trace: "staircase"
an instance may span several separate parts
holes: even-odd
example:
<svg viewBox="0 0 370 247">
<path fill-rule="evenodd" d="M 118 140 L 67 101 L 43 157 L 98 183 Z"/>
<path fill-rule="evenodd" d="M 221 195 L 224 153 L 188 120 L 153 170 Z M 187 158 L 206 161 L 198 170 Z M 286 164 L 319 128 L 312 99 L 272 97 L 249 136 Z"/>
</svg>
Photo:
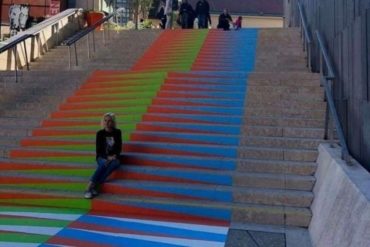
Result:
<svg viewBox="0 0 370 247">
<path fill-rule="evenodd" d="M 10 148 L 3 147 L 5 157 L 0 163 L 2 186 L 0 204 L 59 207 L 108 216 L 146 219 L 223 227 L 229 225 L 256 224 L 307 227 L 311 218 L 310 206 L 313 199 L 314 172 L 316 168 L 317 146 L 322 141 L 325 109 L 318 76 L 307 72 L 297 29 L 250 29 L 237 32 L 225 32 L 216 30 L 164 31 L 129 71 L 115 70 L 99 70 L 91 73 L 80 87 L 43 120 L 38 127 L 36 122 L 24 133 L 15 132 L 22 136 L 19 148 L 15 142 Z M 101 188 L 103 193 L 90 202 L 81 198 L 85 185 L 94 169 L 94 139 L 102 114 L 109 111 L 118 114 L 118 125 L 124 132 L 123 164 Z M 50 239 L 48 243 L 61 244 L 62 234 Z M 87 229 L 85 225 L 75 223 L 79 229 Z M 93 61 L 89 67 L 96 68 Z M 30 114 L 28 109 L 23 114 Z"/>
</svg>

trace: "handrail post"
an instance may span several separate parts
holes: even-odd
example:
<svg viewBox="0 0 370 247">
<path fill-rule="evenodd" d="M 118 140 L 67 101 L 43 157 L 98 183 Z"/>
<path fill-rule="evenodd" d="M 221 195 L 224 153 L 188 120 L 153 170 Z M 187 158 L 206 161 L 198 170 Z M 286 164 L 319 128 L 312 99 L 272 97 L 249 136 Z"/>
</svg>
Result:
<svg viewBox="0 0 370 247">
<path fill-rule="evenodd" d="M 25 54 L 26 64 L 28 72 L 30 70 L 29 67 L 28 57 L 26 45 L 25 39 L 23 42 Z"/>
<path fill-rule="evenodd" d="M 311 59 L 311 45 L 309 42 L 307 45 L 307 67 L 308 67 L 310 72 L 312 72 Z"/>
<path fill-rule="evenodd" d="M 87 34 L 87 49 L 88 59 L 90 59 L 90 47 L 89 34 Z"/>
<path fill-rule="evenodd" d="M 56 45 L 60 44 L 59 43 L 59 23 L 60 22 L 56 23 L 56 27 L 57 37 L 57 41 Z"/>
<path fill-rule="evenodd" d="M 18 80 L 18 72 L 17 68 L 18 70 L 17 57 L 17 48 L 16 44 L 13 48 L 14 57 L 15 71 L 15 77 L 16 81 L 15 81 L 17 84 Z"/>
<path fill-rule="evenodd" d="M 330 118 L 329 116 L 329 137 L 330 145 L 332 148 L 335 147 L 334 142 L 334 123 L 333 118 Z M 332 92 L 333 84 L 333 79 L 326 79 L 326 81 L 328 89 L 328 93 L 332 96 L 333 96 L 333 90 Z"/>
<path fill-rule="evenodd" d="M 103 35 L 102 33 L 103 37 L 103 45 L 106 46 L 105 33 L 106 32 L 105 28 L 106 30 L 105 26 L 106 26 L 104 22 L 103 27 Z"/>
<path fill-rule="evenodd" d="M 96 51 L 95 46 L 95 28 L 92 32 L 93 44 L 93 53 L 95 54 Z"/>
<path fill-rule="evenodd" d="M 77 67 L 78 65 L 78 59 L 77 52 L 76 43 L 74 43 L 75 59 L 76 65 Z"/>
<path fill-rule="evenodd" d="M 69 70 L 71 70 L 71 50 L 70 46 L 68 46 L 69 56 Z"/>
</svg>

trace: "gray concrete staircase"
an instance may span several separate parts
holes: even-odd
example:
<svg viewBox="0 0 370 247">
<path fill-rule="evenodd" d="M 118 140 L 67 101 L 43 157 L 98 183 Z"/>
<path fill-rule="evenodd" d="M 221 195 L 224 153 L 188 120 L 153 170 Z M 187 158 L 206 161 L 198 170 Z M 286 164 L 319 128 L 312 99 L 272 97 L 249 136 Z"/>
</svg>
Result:
<svg viewBox="0 0 370 247">
<path fill-rule="evenodd" d="M 246 110 L 244 118 L 243 135 L 240 143 L 238 169 L 239 174 L 247 174 L 251 176 L 264 178 L 262 184 L 244 180 L 246 189 L 258 187 L 265 189 L 270 195 L 278 192 L 283 193 L 282 201 L 275 198 L 269 201 L 259 201 L 262 206 L 274 206 L 283 214 L 278 224 L 308 226 L 311 217 L 310 206 L 313 199 L 312 189 L 315 182 L 313 175 L 316 169 L 317 148 L 319 143 L 323 142 L 325 107 L 323 100 L 323 90 L 319 84 L 319 78 L 317 74 L 308 73 L 305 67 L 305 61 L 298 30 L 267 29 L 260 31 L 260 40 L 256 57 L 256 71 L 249 76 L 248 93 L 246 103 Z M 266 214 L 257 218 L 244 219 L 250 222 L 259 223 L 263 221 L 268 224 L 276 224 L 272 218 L 261 220 Z M 290 217 L 286 217 L 289 211 Z"/>
</svg>

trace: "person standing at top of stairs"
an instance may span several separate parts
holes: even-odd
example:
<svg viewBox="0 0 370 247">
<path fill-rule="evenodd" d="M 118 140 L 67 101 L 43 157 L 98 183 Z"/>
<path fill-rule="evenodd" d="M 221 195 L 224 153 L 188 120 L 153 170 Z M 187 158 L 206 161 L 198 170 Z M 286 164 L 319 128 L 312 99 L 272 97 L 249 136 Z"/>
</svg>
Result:
<svg viewBox="0 0 370 247">
<path fill-rule="evenodd" d="M 210 17 L 210 8 L 209 4 L 207 0 L 199 0 L 196 5 L 196 13 L 198 20 L 198 25 L 199 29 L 204 29 L 208 28 L 208 21 L 210 25 L 212 25 Z"/>
<path fill-rule="evenodd" d="M 103 129 L 99 130 L 96 135 L 96 155 L 97 167 L 87 186 L 84 196 L 86 199 L 90 199 L 94 196 L 98 196 L 97 187 L 106 181 L 109 175 L 120 166 L 120 159 L 119 159 L 122 148 L 122 135 L 120 129 L 116 128 L 116 124 L 115 115 L 112 113 L 105 113 L 102 120 L 102 125 Z"/>
</svg>

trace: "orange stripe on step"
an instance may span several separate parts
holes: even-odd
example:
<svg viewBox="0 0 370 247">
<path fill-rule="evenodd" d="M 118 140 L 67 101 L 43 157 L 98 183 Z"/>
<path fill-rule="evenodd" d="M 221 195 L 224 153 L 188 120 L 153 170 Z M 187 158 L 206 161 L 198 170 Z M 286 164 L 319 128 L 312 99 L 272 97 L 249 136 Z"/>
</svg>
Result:
<svg viewBox="0 0 370 247">
<path fill-rule="evenodd" d="M 69 112 L 59 111 L 51 114 L 51 118 L 57 118 L 80 117 L 98 117 L 103 115 L 104 113 L 104 111 L 98 112 L 99 113 L 81 112 Z"/>
<path fill-rule="evenodd" d="M 100 123 L 96 122 L 80 121 L 72 121 L 54 120 L 44 120 L 41 125 L 43 127 L 55 127 L 72 126 L 94 126 Z"/>
<path fill-rule="evenodd" d="M 67 170 L 74 169 L 81 169 L 81 167 L 79 166 L 73 166 L 55 165 L 39 164 L 23 163 L 5 162 L 1 162 L 0 165 L 0 170 L 55 170 L 53 169 L 58 170 L 63 169 Z"/>
<path fill-rule="evenodd" d="M 26 184 L 30 183 L 35 184 L 54 183 L 64 183 L 69 181 L 67 180 L 62 180 L 48 179 L 36 178 L 18 177 L 1 177 L 0 182 L 0 184 Z"/>
<path fill-rule="evenodd" d="M 90 154 L 86 154 L 67 152 L 60 152 L 48 151 L 28 150 L 20 149 L 22 150 L 11 150 L 9 156 L 12 158 L 17 158 L 24 157 L 22 158 L 31 157 L 82 157 L 80 156 L 88 157 L 92 157 L 92 155 Z"/>
<path fill-rule="evenodd" d="M 32 131 L 32 135 L 35 136 L 54 136 L 73 135 L 86 135 L 95 134 L 95 131 L 91 131 L 73 130 L 54 130 L 40 129 L 36 129 Z"/>
<path fill-rule="evenodd" d="M 79 145 L 90 144 L 93 142 L 83 141 L 70 141 L 52 140 L 41 140 L 29 139 L 25 139 L 21 141 L 21 146 L 49 146 L 68 145 Z"/>
</svg>

